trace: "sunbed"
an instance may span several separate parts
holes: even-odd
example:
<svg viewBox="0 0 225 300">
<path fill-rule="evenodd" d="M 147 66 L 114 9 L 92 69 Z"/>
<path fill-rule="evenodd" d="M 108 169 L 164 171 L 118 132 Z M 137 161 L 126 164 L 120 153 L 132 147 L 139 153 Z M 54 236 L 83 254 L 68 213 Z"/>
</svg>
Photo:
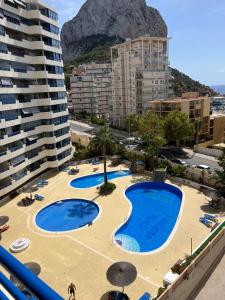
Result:
<svg viewBox="0 0 225 300">
<path fill-rule="evenodd" d="M 146 292 L 137 300 L 151 300 L 151 295 L 147 292 Z"/>
<path fill-rule="evenodd" d="M 34 195 L 34 199 L 40 201 L 44 200 L 44 197 L 42 195 L 36 194 Z"/>
<path fill-rule="evenodd" d="M 46 180 L 38 180 L 36 183 L 38 187 L 42 187 L 48 185 L 48 181 Z"/>
<path fill-rule="evenodd" d="M 212 225 L 212 221 L 209 220 L 204 217 L 200 217 L 199 220 L 200 222 L 209 227 L 213 226 Z"/>
<path fill-rule="evenodd" d="M 216 221 L 216 216 L 208 214 L 204 214 L 204 218 L 205 218 L 211 221 Z"/>
</svg>

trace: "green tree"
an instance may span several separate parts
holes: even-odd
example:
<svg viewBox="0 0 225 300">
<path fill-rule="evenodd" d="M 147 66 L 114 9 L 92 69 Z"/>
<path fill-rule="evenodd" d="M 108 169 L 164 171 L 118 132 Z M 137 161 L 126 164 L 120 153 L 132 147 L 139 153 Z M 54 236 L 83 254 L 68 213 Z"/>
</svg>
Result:
<svg viewBox="0 0 225 300">
<path fill-rule="evenodd" d="M 219 165 L 221 168 L 221 170 L 217 170 L 216 173 L 218 177 L 218 181 L 222 186 L 221 191 L 224 196 L 225 194 L 225 149 L 223 149 L 223 153 L 219 158 Z"/>
<path fill-rule="evenodd" d="M 140 117 L 139 124 L 139 134 L 145 143 L 146 145 L 145 149 L 146 153 L 149 158 L 149 162 L 150 168 L 152 171 L 154 169 L 154 165 L 155 157 L 157 161 L 158 160 L 158 156 L 159 150 L 160 147 L 165 144 L 165 140 L 163 135 L 164 133 L 163 128 L 163 124 L 164 124 L 162 120 L 158 115 L 153 112 L 148 112 L 142 117 Z"/>
<path fill-rule="evenodd" d="M 139 123 L 140 119 L 139 115 L 135 114 L 130 114 L 132 115 L 127 116 L 125 122 L 126 130 L 131 134 L 138 131 Z"/>
<path fill-rule="evenodd" d="M 194 124 L 191 121 L 186 114 L 178 111 L 174 111 L 169 113 L 165 119 L 164 128 L 165 132 L 165 136 L 168 142 L 176 142 L 176 146 L 180 146 L 181 141 L 185 141 L 185 140 L 194 136 L 195 130 Z"/>
<path fill-rule="evenodd" d="M 104 166 L 104 184 L 106 185 L 108 182 L 107 173 L 106 154 L 107 151 L 113 143 L 113 139 L 112 137 L 108 126 L 105 126 L 101 127 L 95 138 L 92 141 L 90 146 L 93 148 L 98 149 L 100 149 L 102 153 Z"/>
</svg>

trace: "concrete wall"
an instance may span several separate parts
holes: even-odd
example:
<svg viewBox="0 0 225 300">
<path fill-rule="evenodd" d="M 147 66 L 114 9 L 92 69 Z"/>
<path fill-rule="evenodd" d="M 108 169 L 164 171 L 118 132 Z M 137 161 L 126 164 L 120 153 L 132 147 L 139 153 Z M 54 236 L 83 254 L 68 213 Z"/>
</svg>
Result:
<svg viewBox="0 0 225 300">
<path fill-rule="evenodd" d="M 198 185 L 205 185 L 214 188 L 218 188 L 222 186 L 220 185 L 222 184 L 218 183 L 218 180 L 215 174 L 211 174 L 204 170 L 199 169 L 197 168 L 187 167 L 185 173 L 185 179 L 179 179 L 186 184 L 188 180 L 192 181 L 196 181 Z M 178 166 L 177 164 L 171 163 L 169 164 Z"/>
<path fill-rule="evenodd" d="M 93 137 L 94 136 L 85 133 L 74 131 L 72 132 L 71 133 L 71 141 L 75 143 L 80 144 L 85 147 L 87 147 L 88 146 L 90 142 Z"/>
<path fill-rule="evenodd" d="M 205 148 L 198 145 L 195 145 L 194 147 L 194 151 L 199 153 L 211 156 L 218 158 L 222 155 L 222 151 L 221 150 L 215 149 Z"/>
<path fill-rule="evenodd" d="M 179 277 L 157 300 L 193 300 L 197 293 L 203 286 L 208 277 L 221 258 L 224 254 L 225 246 L 225 229 L 223 229 L 214 239 L 200 254 L 191 264 Z"/>
</svg>

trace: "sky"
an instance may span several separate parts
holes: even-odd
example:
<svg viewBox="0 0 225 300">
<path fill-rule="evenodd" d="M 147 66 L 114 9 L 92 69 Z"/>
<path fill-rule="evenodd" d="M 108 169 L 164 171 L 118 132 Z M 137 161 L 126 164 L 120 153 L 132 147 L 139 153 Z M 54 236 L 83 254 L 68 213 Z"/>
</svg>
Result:
<svg viewBox="0 0 225 300">
<path fill-rule="evenodd" d="M 192 78 L 208 85 L 225 85 L 225 0 L 146 0 L 147 4 L 158 9 L 163 17 L 168 27 L 169 35 L 171 37 L 170 44 L 170 60 L 171 66 L 176 68 L 188 75 Z M 86 0 L 43 0 L 47 3 L 56 8 L 59 14 L 60 25 L 77 14 L 81 6 Z"/>
</svg>

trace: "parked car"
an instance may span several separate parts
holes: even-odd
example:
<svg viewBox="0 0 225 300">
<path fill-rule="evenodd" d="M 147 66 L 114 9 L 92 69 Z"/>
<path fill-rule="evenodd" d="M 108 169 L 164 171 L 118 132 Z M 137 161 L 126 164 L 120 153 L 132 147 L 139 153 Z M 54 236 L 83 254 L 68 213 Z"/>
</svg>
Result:
<svg viewBox="0 0 225 300">
<path fill-rule="evenodd" d="M 198 169 L 210 171 L 211 170 L 209 166 L 202 164 L 200 165 L 194 165 L 191 167 L 198 168 Z"/>
<path fill-rule="evenodd" d="M 188 167 L 188 163 L 186 161 L 179 159 L 173 159 L 172 162 L 186 167 L 187 165 Z"/>
<path fill-rule="evenodd" d="M 130 145 L 126 145 L 125 148 L 127 150 L 134 150 L 138 149 L 138 145 L 132 145 L 134 144 Z"/>
</svg>

